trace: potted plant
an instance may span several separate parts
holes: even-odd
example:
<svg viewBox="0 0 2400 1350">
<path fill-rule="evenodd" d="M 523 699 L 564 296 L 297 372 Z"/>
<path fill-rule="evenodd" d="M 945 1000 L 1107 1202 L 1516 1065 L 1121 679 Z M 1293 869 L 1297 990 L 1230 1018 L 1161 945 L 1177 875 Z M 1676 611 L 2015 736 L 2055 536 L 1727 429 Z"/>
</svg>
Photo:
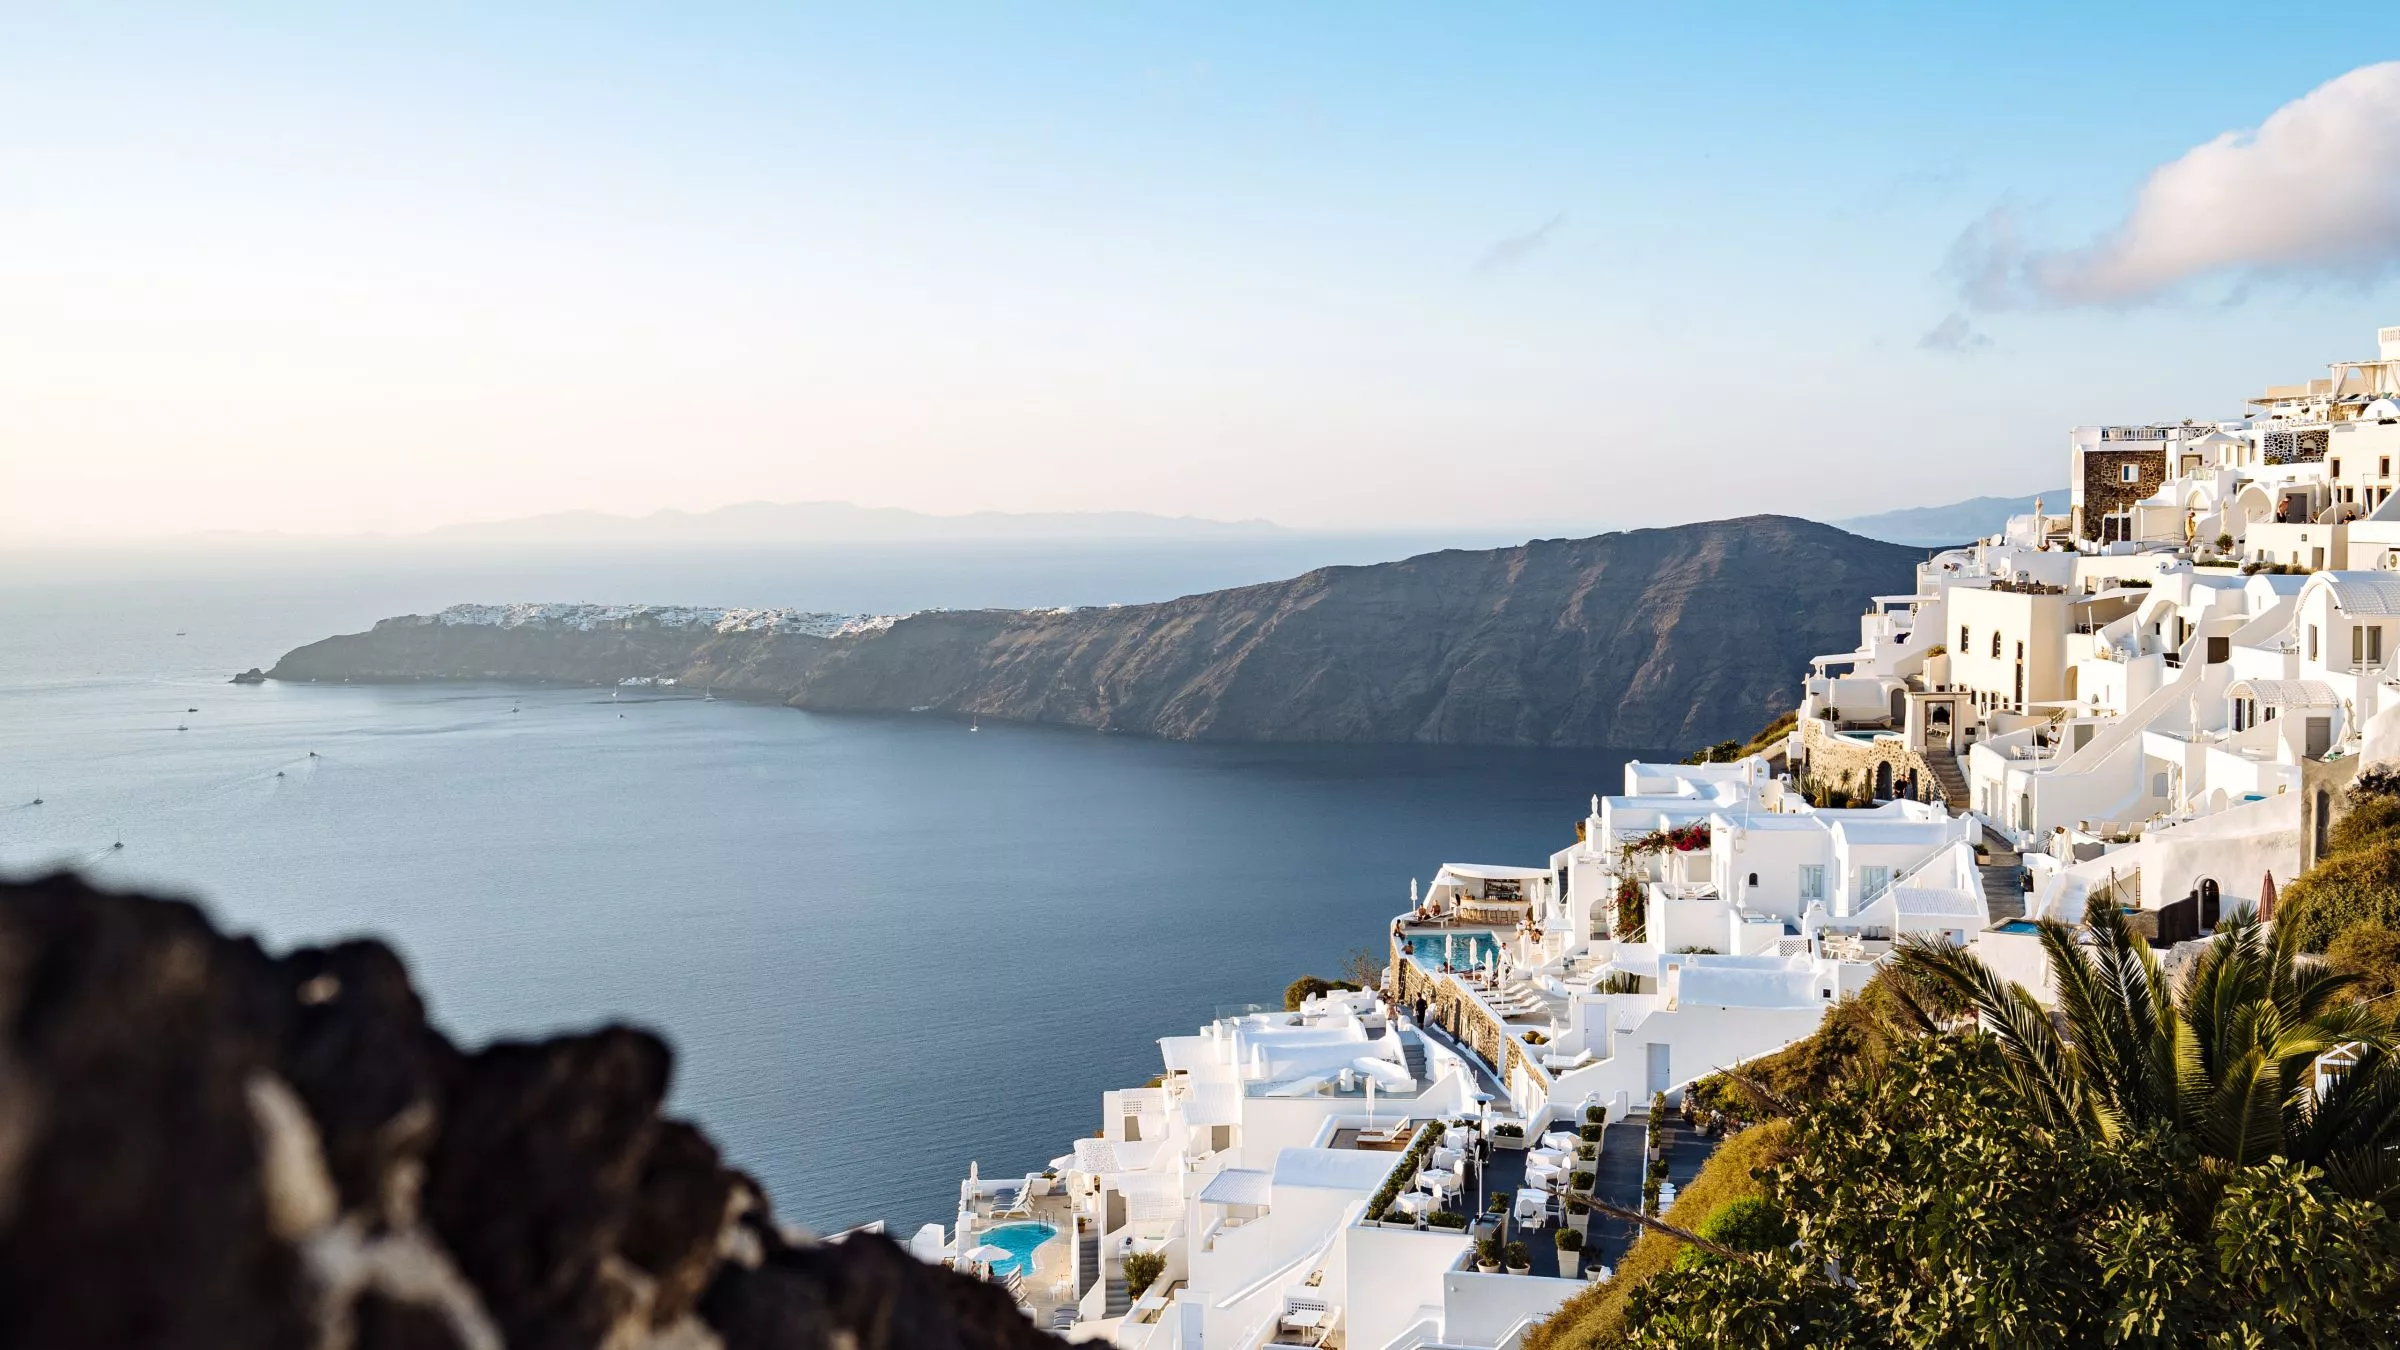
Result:
<svg viewBox="0 0 2400 1350">
<path fill-rule="evenodd" d="M 1491 1137 L 1495 1147 L 1521 1150 L 1527 1148 L 1527 1138 L 1525 1126 L 1518 1122 L 1503 1122 L 1492 1126 Z"/>
<path fill-rule="evenodd" d="M 1569 1226 L 1558 1229 L 1554 1234 L 1554 1241 L 1557 1248 L 1560 1274 L 1566 1278 L 1579 1278 L 1581 1273 L 1581 1253 L 1584 1243 L 1584 1234 L 1580 1229 Z"/>
<path fill-rule="evenodd" d="M 1567 1226 L 1581 1230 L 1586 1226 L 1591 1210 L 1590 1202 L 1586 1197 L 1569 1196 L 1565 1205 L 1568 1222 Z"/>
<path fill-rule="evenodd" d="M 1432 1228 L 1455 1230 L 1463 1230 L 1468 1222 L 1466 1216 L 1458 1212 L 1446 1210 L 1437 1210 L 1427 1216 L 1427 1225 Z"/>
<path fill-rule="evenodd" d="M 1576 1150 L 1576 1158 L 1581 1161 L 1590 1161 L 1595 1160 L 1598 1154 L 1598 1145 L 1590 1141 L 1583 1141 L 1578 1143 Z"/>
<path fill-rule="evenodd" d="M 1596 1175 L 1593 1170 L 1576 1170 L 1570 1174 L 1570 1191 L 1575 1194 L 1590 1195 L 1594 1184 Z"/>
<path fill-rule="evenodd" d="M 1595 1125 L 1605 1125 L 1607 1117 L 1606 1106 L 1595 1104 L 1585 1108 L 1584 1115 L 1584 1123 Z"/>
<path fill-rule="evenodd" d="M 1581 1141 L 1588 1144 L 1596 1145 L 1604 1138 L 1605 1125 L 1588 1123 L 1579 1127 L 1578 1133 Z"/>
<path fill-rule="evenodd" d="M 1506 1245 L 1503 1254 L 1504 1262 L 1508 1273 L 1515 1275 L 1530 1275 L 1530 1251 L 1522 1241 L 1512 1241 Z"/>
<path fill-rule="evenodd" d="M 1504 1252 L 1501 1242 L 1497 1236 L 1485 1238 L 1477 1250 L 1478 1270 L 1486 1274 L 1499 1273 Z"/>
<path fill-rule="evenodd" d="M 1487 1208 L 1491 1213 L 1504 1214 L 1508 1212 L 1513 1201 L 1513 1193 L 1505 1190 L 1494 1190 L 1489 1194 Z"/>
</svg>

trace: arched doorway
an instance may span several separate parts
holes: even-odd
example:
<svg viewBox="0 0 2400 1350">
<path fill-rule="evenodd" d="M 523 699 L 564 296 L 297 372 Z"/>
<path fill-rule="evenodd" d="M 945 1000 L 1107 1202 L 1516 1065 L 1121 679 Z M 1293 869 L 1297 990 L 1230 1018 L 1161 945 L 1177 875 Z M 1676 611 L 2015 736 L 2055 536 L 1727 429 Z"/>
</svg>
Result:
<svg viewBox="0 0 2400 1350">
<path fill-rule="evenodd" d="M 1875 777 L 1874 797 L 1879 801 L 1889 801 L 1892 796 L 1892 768 L 1889 761 L 1878 762 Z"/>
<path fill-rule="evenodd" d="M 1904 790 L 1904 795 L 1911 800 L 1921 801 L 1926 800 L 1921 794 L 1918 770 L 1912 767 L 1907 774 Z"/>
</svg>

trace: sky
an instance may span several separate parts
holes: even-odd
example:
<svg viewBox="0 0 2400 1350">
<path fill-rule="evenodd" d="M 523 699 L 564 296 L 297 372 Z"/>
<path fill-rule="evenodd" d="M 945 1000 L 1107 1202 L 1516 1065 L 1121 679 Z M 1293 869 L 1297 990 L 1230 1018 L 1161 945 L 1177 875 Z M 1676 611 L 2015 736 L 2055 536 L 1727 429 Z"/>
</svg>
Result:
<svg viewBox="0 0 2400 1350">
<path fill-rule="evenodd" d="M 1779 511 L 1822 518 L 2061 486 L 2072 424 L 2237 414 L 2243 395 L 2366 356 L 2400 307 L 2400 37 L 2260 41 L 2291 16 L 2267 5 L 736 5 L 7 5 L 0 27 L 0 541 L 233 531 L 394 532 L 573 508 L 632 513 L 754 500 L 841 500 L 938 512 L 1138 510 L 1360 531 L 1563 521 L 1613 527 Z"/>
</svg>

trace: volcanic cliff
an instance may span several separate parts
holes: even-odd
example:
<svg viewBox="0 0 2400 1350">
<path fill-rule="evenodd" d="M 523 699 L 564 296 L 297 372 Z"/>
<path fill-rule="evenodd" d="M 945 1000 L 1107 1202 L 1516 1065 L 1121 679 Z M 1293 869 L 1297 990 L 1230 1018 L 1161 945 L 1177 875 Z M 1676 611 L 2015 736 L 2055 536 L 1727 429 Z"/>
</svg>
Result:
<svg viewBox="0 0 2400 1350">
<path fill-rule="evenodd" d="M 1872 594 L 1911 590 L 1921 552 L 1790 517 L 1760 516 L 1478 551 L 1450 550 L 1372 566 L 1328 567 L 1292 579 L 1150 603 L 1084 610 L 930 612 L 874 624 L 700 623 L 665 610 L 598 622 L 485 611 L 385 620 L 369 632 L 327 639 L 289 652 L 268 674 L 279 680 L 499 679 L 604 683 L 651 677 L 828 712 L 938 712 L 1194 740 L 1478 744 L 1530 746 L 1677 746 L 1743 735 L 1793 703 L 1809 657 L 1855 645 L 1858 615 Z"/>
<path fill-rule="evenodd" d="M 824 1242 L 776 1223 L 758 1186 L 724 1164 L 697 1128 L 661 1115 L 672 1055 L 655 1035 L 625 1027 L 462 1051 L 430 1028 L 400 960 L 377 941 L 270 954 L 250 940 L 221 936 L 191 904 L 98 892 L 64 875 L 0 888 L 0 1344 L 67 1350 L 797 1350 L 1054 1346 L 997 1286 L 922 1264 L 879 1235 Z"/>
</svg>

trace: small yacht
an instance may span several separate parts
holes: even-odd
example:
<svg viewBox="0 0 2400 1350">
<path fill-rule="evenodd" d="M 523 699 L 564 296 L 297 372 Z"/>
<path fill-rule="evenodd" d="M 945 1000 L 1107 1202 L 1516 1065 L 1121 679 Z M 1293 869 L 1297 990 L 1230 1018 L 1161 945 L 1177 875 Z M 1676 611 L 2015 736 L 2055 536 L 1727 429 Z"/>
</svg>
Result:
<svg viewBox="0 0 2400 1350">
<path fill-rule="evenodd" d="M 180 732 L 188 730 L 188 725 L 181 723 L 179 723 L 176 729 Z"/>
<path fill-rule="evenodd" d="M 975 732 L 979 731 L 979 720 L 971 716 L 970 731 Z"/>
</svg>

